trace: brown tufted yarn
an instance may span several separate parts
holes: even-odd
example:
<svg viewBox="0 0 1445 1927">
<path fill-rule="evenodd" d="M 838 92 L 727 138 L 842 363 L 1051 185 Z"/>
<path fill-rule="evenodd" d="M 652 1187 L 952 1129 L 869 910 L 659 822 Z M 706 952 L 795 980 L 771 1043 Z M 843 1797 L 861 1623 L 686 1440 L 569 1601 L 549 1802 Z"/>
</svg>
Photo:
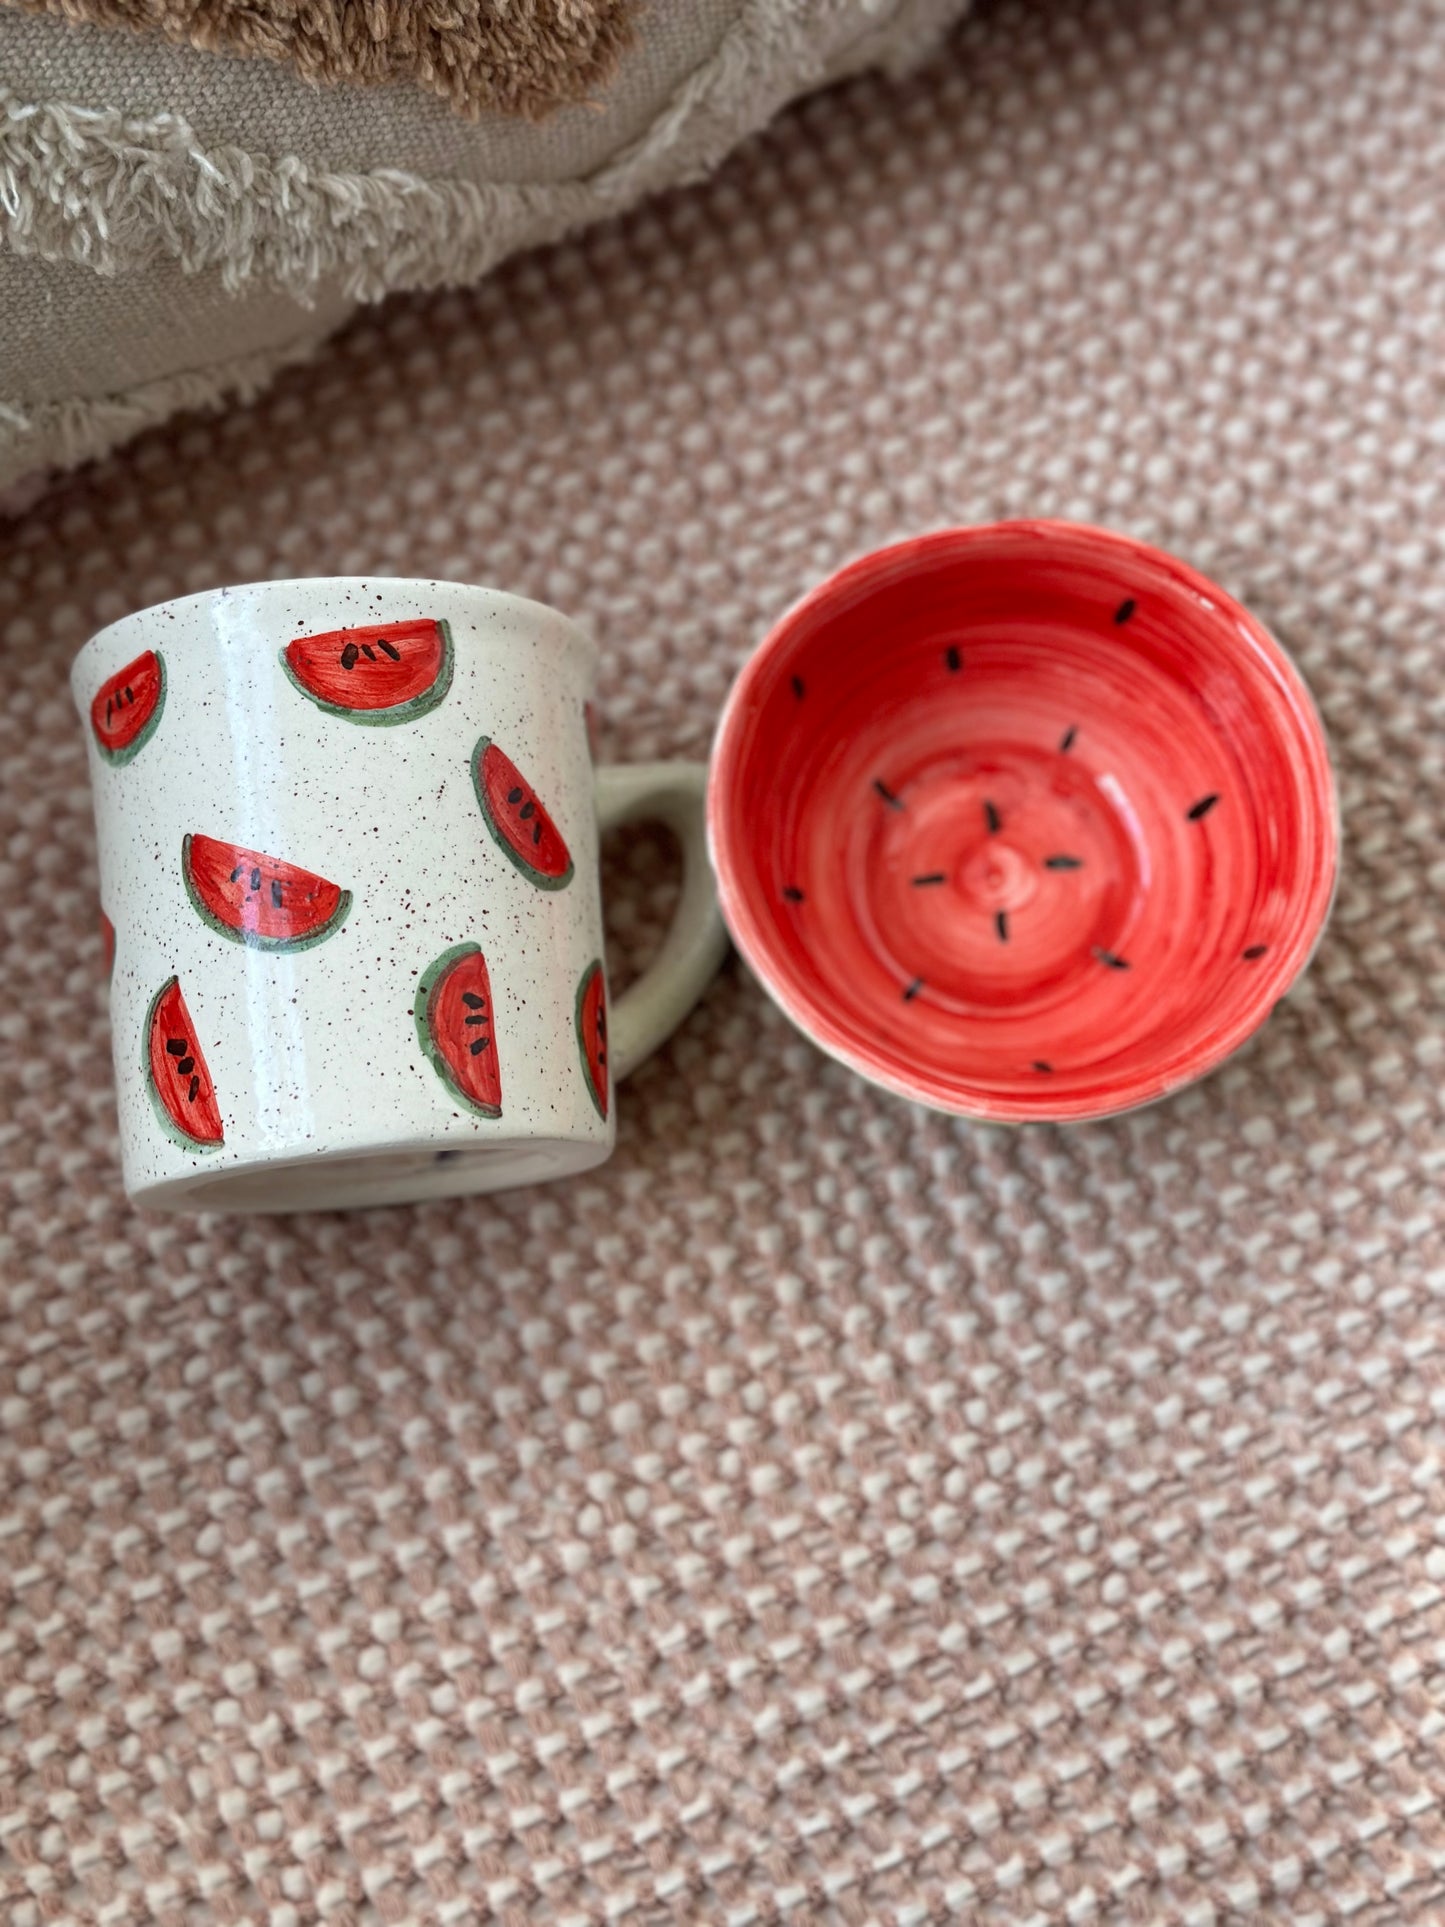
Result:
<svg viewBox="0 0 1445 1927">
<path fill-rule="evenodd" d="M 561 105 L 591 100 L 613 77 L 619 58 L 635 37 L 634 0 L 430 0 L 205 0 L 0 0 L 1 7 L 149 34 L 215 52 L 286 62 L 312 84 L 378 85 L 406 80 L 427 88 L 470 117 L 483 110 L 540 117 Z"/>
<path fill-rule="evenodd" d="M 1383 1924 L 1445 1917 L 1445 1371 L 1441 1006 L 1445 1006 L 1445 364 L 1445 32 L 1432 0 L 995 0 L 909 85 L 864 81 L 803 106 L 703 187 L 507 269 L 474 293 L 388 305 L 246 412 L 172 426 L 65 486 L 10 531 L 0 552 L 3 1279 L 0 1343 L 0 1915 L 15 1927 L 54 1923 L 870 1922 Z M 831 564 L 909 528 L 1028 511 L 1101 519 L 1177 549 L 1246 599 L 1299 656 L 1334 735 L 1346 820 L 1345 880 L 1314 971 L 1245 1057 L 1179 1100 L 1110 1126 L 1004 1134 L 908 1109 L 831 1066 L 791 1032 L 734 962 L 675 1041 L 623 1091 L 618 1155 L 595 1177 L 492 1201 L 268 1223 L 145 1220 L 119 1197 L 81 739 L 63 682 L 71 653 L 96 624 L 154 598 L 263 574 L 391 569 L 496 581 L 577 612 L 601 638 L 610 751 L 702 754 L 731 673 L 775 614 Z M 618 861 L 639 938 L 667 884 L 651 844 Z"/>
</svg>

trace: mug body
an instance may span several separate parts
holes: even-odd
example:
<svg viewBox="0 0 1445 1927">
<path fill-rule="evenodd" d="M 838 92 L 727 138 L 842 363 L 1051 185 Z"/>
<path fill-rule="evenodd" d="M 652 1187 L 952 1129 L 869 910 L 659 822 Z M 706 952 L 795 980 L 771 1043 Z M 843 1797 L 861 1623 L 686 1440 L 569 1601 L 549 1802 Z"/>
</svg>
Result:
<svg viewBox="0 0 1445 1927">
<path fill-rule="evenodd" d="M 593 647 L 572 622 L 545 606 L 482 588 L 417 579 L 320 579 L 261 583 L 194 595 L 129 616 L 96 635 L 77 657 L 71 684 L 85 727 L 96 806 L 102 912 L 114 931 L 110 1006 L 125 1188 L 137 1203 L 189 1209 L 338 1208 L 489 1190 L 562 1176 L 601 1162 L 612 1148 L 595 800 L 586 718 L 596 669 Z"/>
</svg>

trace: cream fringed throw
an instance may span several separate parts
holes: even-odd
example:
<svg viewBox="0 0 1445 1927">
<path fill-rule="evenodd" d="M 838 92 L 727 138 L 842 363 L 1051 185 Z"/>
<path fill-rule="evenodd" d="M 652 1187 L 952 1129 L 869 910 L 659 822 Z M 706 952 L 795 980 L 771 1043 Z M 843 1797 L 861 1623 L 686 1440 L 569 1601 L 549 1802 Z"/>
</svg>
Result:
<svg viewBox="0 0 1445 1927">
<path fill-rule="evenodd" d="M 706 172 L 798 93 L 871 64 L 897 66 L 932 46 L 968 0 L 669 0 L 633 16 L 624 0 L 468 0 L 366 1 L 58 0 L 41 8 L 0 3 L 0 491 L 41 472 L 78 463 L 182 407 L 255 394 L 279 368 L 309 354 L 357 304 L 392 291 L 468 283 L 509 254 L 617 214 L 644 195 Z M 555 112 L 529 122 L 505 109 L 540 105 L 535 63 L 557 65 Z M 94 21 L 149 21 L 145 32 Z"/>
<path fill-rule="evenodd" d="M 0 1789 L 0 1917 L 8 1927 L 469 1927 L 478 1922 L 932 1927 L 1420 1927 L 1445 1919 L 1445 1165 L 1445 539 L 1442 535 L 1445 64 L 1432 0 L 993 1 L 907 86 L 863 79 L 795 109 L 717 176 L 460 292 L 388 304 L 242 412 L 173 423 L 57 488 L 0 545 Z M 92 626 L 157 597 L 273 573 L 388 569 L 492 581 L 567 607 L 598 633 L 611 755 L 703 754 L 729 677 L 768 622 L 830 565 L 909 528 L 1027 511 L 1101 519 L 1177 549 L 1245 598 L 1299 656 L 1332 731 L 1347 824 L 1340 904 L 1312 973 L 1247 1056 L 1198 1090 L 1113 1126 L 989 1132 L 908 1109 L 818 1058 L 734 963 L 669 1047 L 621 1092 L 617 1158 L 579 1183 L 453 1206 L 255 1224 L 143 1221 L 119 1201 L 84 751 L 64 672 Z M 613 873 L 621 954 L 658 927 L 666 877 L 650 845 Z"/>
</svg>

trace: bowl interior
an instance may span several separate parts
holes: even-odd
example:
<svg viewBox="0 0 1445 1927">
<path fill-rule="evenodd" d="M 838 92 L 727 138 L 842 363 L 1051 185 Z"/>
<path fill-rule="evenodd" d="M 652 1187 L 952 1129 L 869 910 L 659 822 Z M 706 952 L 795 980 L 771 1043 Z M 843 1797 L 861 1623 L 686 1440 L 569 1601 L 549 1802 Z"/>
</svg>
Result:
<svg viewBox="0 0 1445 1927">
<path fill-rule="evenodd" d="M 1149 1101 L 1213 1067 L 1257 1027 L 1306 962 L 1328 912 L 1338 855 L 1334 794 L 1322 728 L 1300 676 L 1260 624 L 1220 590 L 1176 560 L 1118 535 L 1070 525 L 1032 523 L 942 532 L 884 550 L 840 572 L 786 617 L 742 673 L 720 728 L 710 791 L 710 829 L 725 914 L 741 949 L 787 1012 L 825 1048 L 891 1087 L 945 1108 L 994 1118 L 1093 1117 Z"/>
</svg>

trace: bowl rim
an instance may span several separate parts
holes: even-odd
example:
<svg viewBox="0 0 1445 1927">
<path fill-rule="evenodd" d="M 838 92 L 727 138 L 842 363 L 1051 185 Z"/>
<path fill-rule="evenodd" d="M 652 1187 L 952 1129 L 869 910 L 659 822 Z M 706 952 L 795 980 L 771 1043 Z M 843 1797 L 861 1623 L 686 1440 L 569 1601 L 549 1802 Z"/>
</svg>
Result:
<svg viewBox="0 0 1445 1927">
<path fill-rule="evenodd" d="M 872 1084 L 937 1111 L 984 1123 L 1082 1123 L 1120 1116 L 1148 1107 L 1212 1074 L 1258 1032 L 1312 964 L 1329 923 L 1339 889 L 1342 831 L 1340 804 L 1328 734 L 1313 694 L 1293 658 L 1263 622 L 1218 583 L 1169 551 L 1107 526 L 1059 518 L 1019 518 L 932 528 L 858 554 L 815 583 L 774 621 L 733 679 L 712 739 L 706 802 L 706 836 L 722 914 L 737 948 L 775 1006 L 824 1053 Z M 1298 961 L 1260 1009 L 1250 1004 L 1176 1075 L 1122 1079 L 1119 1103 L 1054 1097 L 1040 1104 L 979 1091 L 960 1101 L 926 1076 L 908 1076 L 851 1043 L 818 1002 L 803 995 L 771 966 L 766 938 L 771 925 L 750 902 L 740 882 L 747 841 L 742 822 L 744 811 L 729 809 L 742 754 L 742 719 L 774 654 L 810 614 L 903 561 L 917 563 L 1003 536 L 1048 542 L 1064 538 L 1092 543 L 1124 560 L 1133 557 L 1166 574 L 1233 620 L 1279 673 L 1316 755 L 1321 788 L 1310 787 L 1322 837 L 1321 876 L 1309 898 L 1314 927 Z"/>
</svg>

